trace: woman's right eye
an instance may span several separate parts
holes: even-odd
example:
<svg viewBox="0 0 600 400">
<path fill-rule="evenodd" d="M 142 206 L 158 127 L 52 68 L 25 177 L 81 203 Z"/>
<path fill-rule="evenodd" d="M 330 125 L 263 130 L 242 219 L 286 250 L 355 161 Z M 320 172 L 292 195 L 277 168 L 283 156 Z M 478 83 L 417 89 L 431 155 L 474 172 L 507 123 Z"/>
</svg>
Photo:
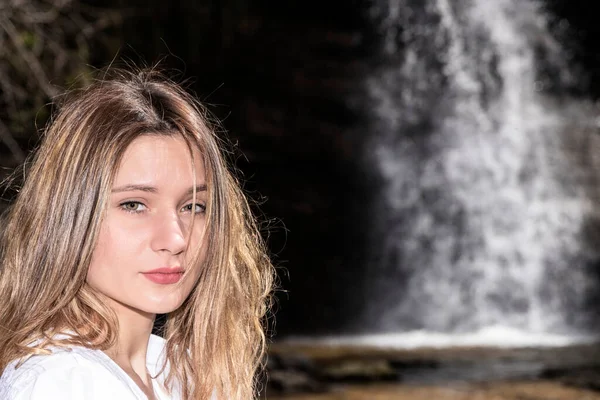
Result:
<svg viewBox="0 0 600 400">
<path fill-rule="evenodd" d="M 124 210 L 131 213 L 138 213 L 142 212 L 146 210 L 146 206 L 143 203 L 135 201 L 128 201 L 120 204 L 120 207 Z"/>
</svg>

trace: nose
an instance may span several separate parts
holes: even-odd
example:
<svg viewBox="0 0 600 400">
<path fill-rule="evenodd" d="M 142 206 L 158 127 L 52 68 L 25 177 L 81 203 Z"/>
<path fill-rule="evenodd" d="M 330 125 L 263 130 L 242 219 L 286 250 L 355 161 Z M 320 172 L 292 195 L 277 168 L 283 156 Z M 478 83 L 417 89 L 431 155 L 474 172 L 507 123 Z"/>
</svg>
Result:
<svg viewBox="0 0 600 400">
<path fill-rule="evenodd" d="M 187 244 L 185 236 L 186 234 L 183 224 L 179 217 L 176 213 L 166 213 L 163 215 L 157 216 L 154 220 L 153 233 L 151 243 L 151 249 L 157 252 L 168 252 L 175 255 L 182 253 L 185 249 Z"/>
</svg>

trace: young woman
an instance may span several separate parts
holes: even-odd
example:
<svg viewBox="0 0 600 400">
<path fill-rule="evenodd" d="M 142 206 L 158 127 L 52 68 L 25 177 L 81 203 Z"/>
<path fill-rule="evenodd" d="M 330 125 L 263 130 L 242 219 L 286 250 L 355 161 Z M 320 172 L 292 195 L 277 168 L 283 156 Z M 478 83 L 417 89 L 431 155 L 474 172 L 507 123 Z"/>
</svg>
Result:
<svg viewBox="0 0 600 400">
<path fill-rule="evenodd" d="M 264 352 L 263 322 L 270 298 L 273 270 L 247 202 L 225 162 L 220 141 L 201 106 L 180 87 L 150 69 L 136 73 L 113 71 L 113 75 L 71 95 L 61 106 L 45 132 L 42 143 L 28 166 L 24 183 L 3 225 L 0 279 L 0 398 L 26 400 L 69 399 L 249 399 L 255 397 L 255 377 Z M 163 338 L 151 334 L 156 314 L 167 314 Z"/>
</svg>

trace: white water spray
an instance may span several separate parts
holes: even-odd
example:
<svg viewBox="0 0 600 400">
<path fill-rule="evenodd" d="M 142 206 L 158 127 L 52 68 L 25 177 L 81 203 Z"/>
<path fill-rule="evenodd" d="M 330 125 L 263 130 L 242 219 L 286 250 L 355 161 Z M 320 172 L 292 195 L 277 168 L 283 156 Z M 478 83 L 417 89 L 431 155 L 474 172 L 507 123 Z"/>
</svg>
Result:
<svg viewBox="0 0 600 400">
<path fill-rule="evenodd" d="M 385 12 L 388 16 L 381 24 L 385 39 L 384 50 L 392 60 L 365 80 L 371 104 L 374 134 L 368 162 L 384 184 L 376 211 L 381 215 L 373 232 L 371 276 L 366 317 L 373 330 L 395 335 L 402 332 L 453 332 L 466 334 L 491 328 L 523 333 L 530 341 L 531 335 L 561 334 L 572 335 L 590 325 L 587 300 L 598 284 L 589 276 L 588 265 L 600 259 L 600 252 L 587 243 L 583 226 L 599 222 L 592 183 L 597 183 L 597 173 L 578 158 L 588 158 L 591 147 L 573 151 L 573 142 L 598 146 L 588 123 L 574 119 L 585 115 L 544 93 L 546 82 L 539 78 L 539 48 L 544 48 L 547 62 L 564 63 L 556 68 L 565 74 L 558 79 L 569 80 L 569 65 L 561 58 L 560 47 L 547 31 L 547 20 L 536 2 L 519 0 L 427 1 L 422 10 L 409 9 L 401 0 L 389 0 L 382 9 L 374 8 L 374 14 Z M 405 46 L 397 46 L 399 34 Z"/>
</svg>

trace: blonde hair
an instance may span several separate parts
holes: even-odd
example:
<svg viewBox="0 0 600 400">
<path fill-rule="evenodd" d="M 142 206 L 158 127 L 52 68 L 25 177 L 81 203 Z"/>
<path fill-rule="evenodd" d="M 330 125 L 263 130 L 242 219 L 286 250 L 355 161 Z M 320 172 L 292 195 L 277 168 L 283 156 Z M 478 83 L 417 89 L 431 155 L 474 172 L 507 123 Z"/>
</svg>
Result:
<svg viewBox="0 0 600 400">
<path fill-rule="evenodd" d="M 128 146 L 138 136 L 148 134 L 181 135 L 189 145 L 199 148 L 204 160 L 208 192 L 206 243 L 207 252 L 199 281 L 181 307 L 168 315 L 164 333 L 167 344 L 167 361 L 170 367 L 166 382 L 169 389 L 180 386 L 184 400 L 209 399 L 214 389 L 219 398 L 246 400 L 255 396 L 257 371 L 261 365 L 265 349 L 264 321 L 270 305 L 273 269 L 246 198 L 224 159 L 221 141 L 210 124 L 206 110 L 186 91 L 153 69 L 131 72 L 113 69 L 109 79 L 104 79 L 76 92 L 66 100 L 46 130 L 40 147 L 33 157 L 22 187 L 6 218 L 1 244 L 2 260 L 0 274 L 0 373 L 11 361 L 46 351 L 46 347 L 79 345 L 99 349 L 107 349 L 116 342 L 118 325 L 115 314 L 103 303 L 101 295 L 85 283 L 86 275 L 107 205 L 107 201 L 120 159 Z M 75 332 L 73 336 L 57 339 L 56 334 L 67 331 Z"/>
</svg>

